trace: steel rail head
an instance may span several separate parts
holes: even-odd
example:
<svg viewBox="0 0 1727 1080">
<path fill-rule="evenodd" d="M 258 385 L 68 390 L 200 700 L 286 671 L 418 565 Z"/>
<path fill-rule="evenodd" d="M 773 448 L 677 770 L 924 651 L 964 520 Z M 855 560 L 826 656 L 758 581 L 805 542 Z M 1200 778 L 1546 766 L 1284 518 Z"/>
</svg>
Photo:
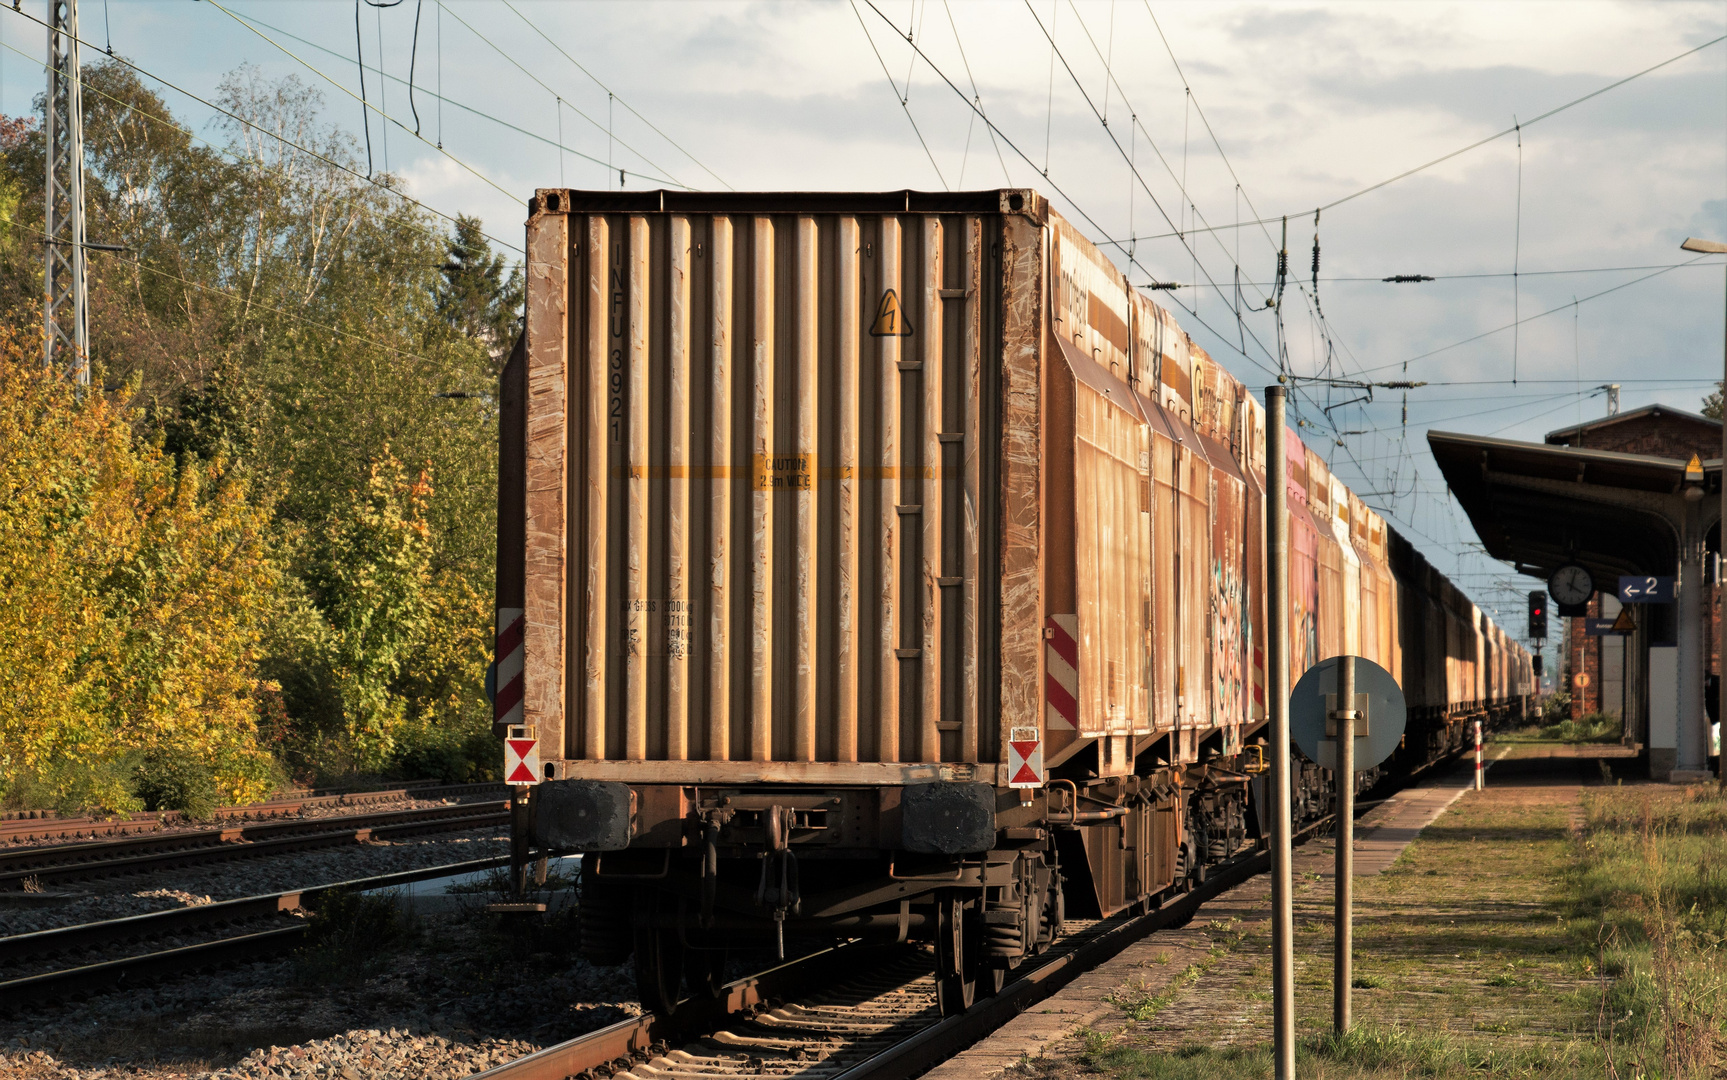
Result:
<svg viewBox="0 0 1727 1080">
<path fill-rule="evenodd" d="M 24 890 L 33 878 L 37 884 L 139 872 L 358 843 L 389 836 L 494 826 L 508 823 L 508 811 L 485 804 L 470 804 L 424 811 L 358 815 L 309 821 L 295 835 L 249 838 L 252 829 L 182 834 L 186 843 L 162 845 L 173 837 L 150 837 L 56 848 L 29 849 L 0 856 L 0 892 Z"/>
<path fill-rule="evenodd" d="M 830 982 L 835 976 L 869 968 L 873 962 L 906 948 L 850 943 L 812 953 L 727 984 L 713 1001 L 686 999 L 670 1017 L 650 1014 L 622 1021 L 535 1052 L 476 1075 L 472 1080 L 559 1080 L 644 1055 L 671 1038 L 693 1038 L 715 1029 L 728 1019 L 753 1012 L 771 1002 Z"/>
<path fill-rule="evenodd" d="M 182 908 L 177 908 L 21 934 L 0 936 L 0 965 L 34 956 L 57 955 L 104 944 L 167 935 L 203 926 L 242 922 L 259 916 L 299 910 L 338 890 L 363 891 L 390 889 L 436 878 L 483 871 L 508 864 L 508 858 L 501 856 L 398 872 Z"/>
</svg>

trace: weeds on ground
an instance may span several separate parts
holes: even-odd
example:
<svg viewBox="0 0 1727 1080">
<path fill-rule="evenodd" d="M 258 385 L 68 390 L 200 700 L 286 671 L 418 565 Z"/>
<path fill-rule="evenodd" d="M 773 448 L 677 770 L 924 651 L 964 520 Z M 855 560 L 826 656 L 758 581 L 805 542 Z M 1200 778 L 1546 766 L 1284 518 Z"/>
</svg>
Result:
<svg viewBox="0 0 1727 1080">
<path fill-rule="evenodd" d="M 309 919 L 307 943 L 295 954 L 295 976 L 304 985 L 356 984 L 378 973 L 385 965 L 389 955 L 417 937 L 417 924 L 400 909 L 392 897 L 340 890 L 322 896 Z"/>
<path fill-rule="evenodd" d="M 1553 1078 L 1600 1074 L 1600 1063 L 1580 1053 L 1553 1053 L 1529 1049 L 1489 1050 L 1460 1042 L 1442 1034 L 1423 1034 L 1372 1024 L 1359 1024 L 1342 1037 L 1329 1033 L 1299 1040 L 1297 1052 L 1297 1075 L 1318 1080 L 1361 1080 L 1398 1077 L 1459 1077 L 1485 1074 L 1537 1078 Z M 1097 1032 L 1085 1032 L 1082 1041 L 1081 1062 L 1115 1080 L 1258 1080 L 1272 1074 L 1272 1052 L 1265 1044 L 1219 1047 L 1188 1042 L 1172 1052 L 1147 1051 Z"/>
<path fill-rule="evenodd" d="M 1571 744 L 1596 743 L 1617 743 L 1623 734 L 1623 725 L 1617 715 L 1597 712 L 1588 714 L 1577 720 L 1565 719 L 1551 724 L 1531 726 L 1495 733 L 1491 737 L 1494 742 L 1519 743 L 1561 742 Z"/>
<path fill-rule="evenodd" d="M 1595 1027 L 1607 1055 L 1607 1075 L 1612 1077 L 1657 1076 L 1675 1078 L 1717 1075 L 1727 1063 L 1727 820 L 1727 799 L 1720 788 L 1708 784 L 1679 790 L 1613 789 L 1591 793 L 1585 798 L 1586 823 L 1578 865 L 1571 881 L 1578 931 L 1594 935 L 1597 988 Z"/>
</svg>

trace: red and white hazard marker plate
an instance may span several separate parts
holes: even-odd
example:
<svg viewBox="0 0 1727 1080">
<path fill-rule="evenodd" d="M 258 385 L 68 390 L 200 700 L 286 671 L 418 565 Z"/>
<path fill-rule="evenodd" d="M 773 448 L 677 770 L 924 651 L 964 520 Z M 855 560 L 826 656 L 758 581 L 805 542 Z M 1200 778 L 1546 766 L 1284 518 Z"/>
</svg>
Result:
<svg viewBox="0 0 1727 1080">
<path fill-rule="evenodd" d="M 513 727 L 505 740 L 504 763 L 505 784 L 521 786 L 535 785 L 540 782 L 540 763 L 537 737 L 524 737 L 528 733 L 527 729 Z"/>
<path fill-rule="evenodd" d="M 1036 727 L 1015 727 L 1010 729 L 1008 764 L 1009 770 L 1009 786 L 1015 788 L 1039 788 L 1044 784 L 1041 735 Z"/>
</svg>

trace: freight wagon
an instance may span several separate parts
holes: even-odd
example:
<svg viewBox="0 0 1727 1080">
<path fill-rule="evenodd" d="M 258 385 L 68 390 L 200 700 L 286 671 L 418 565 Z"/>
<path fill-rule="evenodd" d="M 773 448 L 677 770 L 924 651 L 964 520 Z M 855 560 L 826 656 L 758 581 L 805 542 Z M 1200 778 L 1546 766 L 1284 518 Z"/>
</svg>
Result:
<svg viewBox="0 0 1727 1080">
<path fill-rule="evenodd" d="M 1065 918 L 1150 909 L 1261 842 L 1266 676 L 1264 411 L 1255 399 L 1035 191 L 725 194 L 546 190 L 529 206 L 526 329 L 502 376 L 496 730 L 538 740 L 542 772 L 515 819 L 519 856 L 581 851 L 580 947 L 597 964 L 635 963 L 643 1004 L 659 1010 L 716 987 L 727 948 L 812 936 L 933 942 L 943 1012 L 959 1011 L 1060 935 Z M 1466 722 L 1519 713 L 1531 687 L 1527 655 L 1289 434 L 1291 675 L 1344 651 L 1382 664 L 1407 688 L 1412 725 L 1393 767 L 1417 770 L 1461 748 Z M 1307 763 L 1298 777 L 1298 815 L 1311 820 L 1329 809 L 1329 776 Z"/>
</svg>

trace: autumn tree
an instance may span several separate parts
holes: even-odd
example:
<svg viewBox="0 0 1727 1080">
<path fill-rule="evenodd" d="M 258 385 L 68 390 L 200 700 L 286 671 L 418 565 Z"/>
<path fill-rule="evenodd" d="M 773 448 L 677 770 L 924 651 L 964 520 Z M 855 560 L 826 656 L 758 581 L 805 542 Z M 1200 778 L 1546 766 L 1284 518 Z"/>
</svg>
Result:
<svg viewBox="0 0 1727 1080">
<path fill-rule="evenodd" d="M 509 268 L 503 256 L 494 254 L 477 218 L 463 214 L 457 217 L 441 272 L 443 279 L 436 304 L 439 313 L 458 333 L 482 345 L 495 362 L 500 360 L 512 346 L 521 328 L 524 284 L 520 267 Z"/>
<path fill-rule="evenodd" d="M 197 136 L 124 64 L 104 58 L 84 69 L 90 237 L 126 250 L 91 254 L 91 343 L 100 390 L 56 420 L 42 404 L 37 424 L 75 426 L 100 412 L 107 458 L 130 461 L 131 488 L 95 486 L 77 470 L 55 472 L 68 513 L 79 522 L 119 521 L 122 489 L 153 507 L 164 531 L 136 523 L 129 571 L 104 578 L 101 605 L 87 596 L 80 566 L 14 585 L 56 595 L 14 621 L 64 617 L 107 644 L 37 658 L 43 678 L 14 744 L 76 746 L 117 764 L 180 742 L 150 734 L 243 707 L 262 717 L 268 745 L 307 778 L 350 769 L 416 769 L 435 757 L 440 772 L 484 772 L 486 708 L 482 685 L 488 650 L 495 514 L 496 350 L 508 347 L 520 318 L 521 273 L 495 254 L 473 218 L 450 223 L 399 197 L 395 177 L 365 179 L 352 140 L 324 119 L 321 95 L 292 77 L 272 80 L 245 66 L 223 78 L 216 99 L 232 116 Z M 0 319 L 21 343 L 40 331 L 42 142 L 39 120 L 0 123 Z M 207 588 L 255 572 L 231 667 L 241 683 L 188 698 L 153 674 L 193 663 L 173 639 L 172 604 L 155 587 L 201 589 L 190 575 L 204 565 L 224 567 Z M 49 555 L 27 551 L 37 534 L 18 524 L 0 538 L 0 558 L 30 568 Z M 200 513 L 256 531 L 257 543 L 227 548 L 201 524 Z M 7 438 L 0 469 L 29 477 L 41 462 Z M 124 596 L 154 620 L 113 622 L 103 605 Z M 127 728 L 104 727 L 113 716 L 121 699 L 142 719 Z M 91 657 L 124 654 L 129 667 L 97 670 Z M 240 741 L 232 752 L 241 761 L 257 744 Z M 122 798 L 123 776 L 103 799 Z M 261 561 L 233 563 L 239 549 Z M 212 776 L 240 776 L 224 764 Z"/>
<path fill-rule="evenodd" d="M 264 796 L 274 781 L 272 764 L 256 745 L 256 703 L 265 686 L 258 674 L 265 631 L 276 609 L 280 571 L 270 555 L 270 511 L 220 459 L 186 469 L 132 434 L 133 417 L 98 394 L 80 400 L 63 380 L 42 370 L 32 341 L 13 336 L 0 342 L 0 509 L 0 782 L 0 798 L 70 805 L 134 806 L 127 763 L 136 756 L 165 751 L 199 763 L 224 801 L 246 801 Z"/>
</svg>

